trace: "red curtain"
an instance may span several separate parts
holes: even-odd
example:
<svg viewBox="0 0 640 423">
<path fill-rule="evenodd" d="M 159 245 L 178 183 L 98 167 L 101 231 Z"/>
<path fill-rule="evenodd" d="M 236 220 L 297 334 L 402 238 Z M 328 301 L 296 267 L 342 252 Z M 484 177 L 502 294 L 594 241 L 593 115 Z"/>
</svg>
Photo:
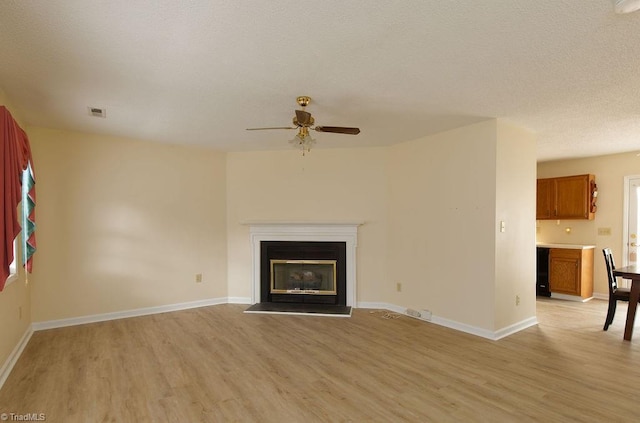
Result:
<svg viewBox="0 0 640 423">
<path fill-rule="evenodd" d="M 28 137 L 13 118 L 5 106 L 0 106 L 0 163 L 3 180 L 0 186 L 0 198 L 2 214 L 0 249 L 0 292 L 3 288 L 9 275 L 9 267 L 14 258 L 13 249 L 14 241 L 21 229 L 18 219 L 19 215 L 17 208 L 21 200 L 21 174 L 31 160 L 31 152 Z"/>
</svg>

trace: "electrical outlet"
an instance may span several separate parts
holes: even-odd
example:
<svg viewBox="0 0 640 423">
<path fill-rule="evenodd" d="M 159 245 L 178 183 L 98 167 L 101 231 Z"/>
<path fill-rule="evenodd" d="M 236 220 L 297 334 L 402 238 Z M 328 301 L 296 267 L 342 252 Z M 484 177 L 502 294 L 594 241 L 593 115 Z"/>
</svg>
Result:
<svg viewBox="0 0 640 423">
<path fill-rule="evenodd" d="M 516 295 L 515 300 L 515 305 L 518 306 L 520 305 L 520 299 L 519 295 Z"/>
<path fill-rule="evenodd" d="M 432 317 L 432 315 L 431 311 L 427 309 L 424 309 L 420 311 L 421 317 L 424 320 L 430 321 Z"/>
<path fill-rule="evenodd" d="M 195 275 L 195 282 L 197 283 L 201 283 L 202 281 L 203 275 L 200 273 L 199 273 Z"/>
<path fill-rule="evenodd" d="M 402 290 L 402 284 L 398 282 L 396 285 L 396 288 L 397 292 L 401 292 Z"/>
</svg>

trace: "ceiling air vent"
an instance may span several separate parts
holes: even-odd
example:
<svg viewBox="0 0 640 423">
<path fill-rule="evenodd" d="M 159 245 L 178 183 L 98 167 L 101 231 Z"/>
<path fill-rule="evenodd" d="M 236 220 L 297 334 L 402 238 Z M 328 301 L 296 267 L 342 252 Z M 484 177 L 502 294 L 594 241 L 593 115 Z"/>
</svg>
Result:
<svg viewBox="0 0 640 423">
<path fill-rule="evenodd" d="M 97 117 L 106 118 L 106 109 L 102 108 L 92 107 L 88 107 L 89 115 L 92 116 Z"/>
</svg>

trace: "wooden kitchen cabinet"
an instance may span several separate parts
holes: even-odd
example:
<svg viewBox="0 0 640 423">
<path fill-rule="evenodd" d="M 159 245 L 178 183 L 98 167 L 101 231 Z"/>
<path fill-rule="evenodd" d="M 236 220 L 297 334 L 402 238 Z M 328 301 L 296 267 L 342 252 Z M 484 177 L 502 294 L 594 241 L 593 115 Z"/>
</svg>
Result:
<svg viewBox="0 0 640 423">
<path fill-rule="evenodd" d="M 597 189 L 594 175 L 587 174 L 581 175 L 553 178 L 537 179 L 537 189 L 536 220 L 564 220 L 571 219 L 592 220 L 595 216 L 596 207 L 595 202 L 597 195 Z"/>
<path fill-rule="evenodd" d="M 549 285 L 551 293 L 556 293 L 568 295 L 579 296 L 585 299 L 593 296 L 593 270 L 594 248 L 581 249 L 551 248 L 549 254 Z"/>
<path fill-rule="evenodd" d="M 552 218 L 552 214 L 551 210 L 555 208 L 552 203 L 552 185 L 553 179 L 537 179 L 537 193 L 536 212 L 536 216 L 537 220 L 546 219 Z"/>
</svg>

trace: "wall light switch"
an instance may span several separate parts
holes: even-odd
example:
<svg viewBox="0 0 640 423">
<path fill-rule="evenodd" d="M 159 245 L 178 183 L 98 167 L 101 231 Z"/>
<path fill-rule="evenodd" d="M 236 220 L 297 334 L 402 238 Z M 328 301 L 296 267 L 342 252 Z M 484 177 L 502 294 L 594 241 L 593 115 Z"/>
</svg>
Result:
<svg viewBox="0 0 640 423">
<path fill-rule="evenodd" d="M 500 232 L 503 233 L 506 231 L 506 225 L 504 221 L 500 221 Z"/>
<path fill-rule="evenodd" d="M 611 228 L 607 227 L 605 228 L 598 228 L 598 235 L 601 236 L 610 236 L 611 234 Z"/>
</svg>

